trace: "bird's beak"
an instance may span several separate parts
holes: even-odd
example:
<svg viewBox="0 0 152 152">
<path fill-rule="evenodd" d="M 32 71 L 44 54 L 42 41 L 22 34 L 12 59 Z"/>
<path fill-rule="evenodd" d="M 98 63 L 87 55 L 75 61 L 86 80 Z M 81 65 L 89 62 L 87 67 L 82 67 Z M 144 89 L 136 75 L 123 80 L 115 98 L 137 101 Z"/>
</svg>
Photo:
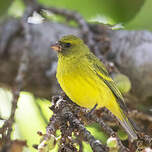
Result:
<svg viewBox="0 0 152 152">
<path fill-rule="evenodd" d="M 58 52 L 61 52 L 62 48 L 60 44 L 57 43 L 52 45 L 51 44 L 51 48 L 54 50 Z"/>
</svg>

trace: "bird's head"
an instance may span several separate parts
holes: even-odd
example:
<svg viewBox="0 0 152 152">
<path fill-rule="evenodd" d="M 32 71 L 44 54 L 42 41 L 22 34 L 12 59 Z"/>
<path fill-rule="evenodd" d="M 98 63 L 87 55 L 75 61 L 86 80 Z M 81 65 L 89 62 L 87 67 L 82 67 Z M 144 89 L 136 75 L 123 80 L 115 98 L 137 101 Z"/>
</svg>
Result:
<svg viewBox="0 0 152 152">
<path fill-rule="evenodd" d="M 51 48 L 60 54 L 66 56 L 79 54 L 85 52 L 86 48 L 86 46 L 83 41 L 79 38 L 73 35 L 69 35 L 62 37 L 57 43 L 51 46 Z"/>
</svg>

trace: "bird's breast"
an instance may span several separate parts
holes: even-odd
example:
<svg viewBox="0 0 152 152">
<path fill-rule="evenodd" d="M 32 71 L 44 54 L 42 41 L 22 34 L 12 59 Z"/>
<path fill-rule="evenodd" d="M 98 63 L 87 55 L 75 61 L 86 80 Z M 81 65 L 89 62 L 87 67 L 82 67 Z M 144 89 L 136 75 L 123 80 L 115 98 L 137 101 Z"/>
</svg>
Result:
<svg viewBox="0 0 152 152">
<path fill-rule="evenodd" d="M 68 64 L 66 65 L 59 62 L 58 64 L 57 73 L 57 79 L 60 85 L 63 90 L 72 101 L 79 105 L 83 107 L 89 108 L 93 108 L 95 104 L 98 104 L 98 107 L 100 107 L 104 106 L 106 102 L 108 102 L 110 96 L 114 96 L 111 93 L 111 92 L 104 83 L 104 82 L 100 80 L 96 74 L 85 65 L 81 64 Z"/>
</svg>

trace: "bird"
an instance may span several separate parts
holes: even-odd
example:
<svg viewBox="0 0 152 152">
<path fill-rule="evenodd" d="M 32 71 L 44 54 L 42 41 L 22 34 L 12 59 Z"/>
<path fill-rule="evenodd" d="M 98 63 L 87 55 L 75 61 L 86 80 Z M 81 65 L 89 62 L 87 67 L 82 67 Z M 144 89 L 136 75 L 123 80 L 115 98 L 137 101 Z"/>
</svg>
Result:
<svg viewBox="0 0 152 152">
<path fill-rule="evenodd" d="M 117 88 L 115 83 L 111 77 L 110 77 L 108 72 L 103 63 L 92 53 L 87 45 L 80 38 L 73 35 L 67 35 L 62 37 L 59 41 L 50 47 L 57 52 L 58 60 L 56 76 L 58 82 L 62 89 L 69 98 L 75 103 L 81 107 L 84 107 L 90 109 L 98 109 L 102 107 L 106 108 L 114 115 L 115 115 L 118 120 L 129 136 L 129 138 L 133 141 L 137 139 L 137 134 L 135 129 L 125 113 L 126 109 L 126 105 L 125 105 L 123 96 Z"/>
</svg>

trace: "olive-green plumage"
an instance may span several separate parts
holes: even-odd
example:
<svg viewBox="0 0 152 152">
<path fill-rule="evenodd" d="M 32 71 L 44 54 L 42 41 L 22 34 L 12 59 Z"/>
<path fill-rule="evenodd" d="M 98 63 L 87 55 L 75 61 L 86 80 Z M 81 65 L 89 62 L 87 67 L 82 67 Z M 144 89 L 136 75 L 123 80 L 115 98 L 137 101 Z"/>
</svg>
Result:
<svg viewBox="0 0 152 152">
<path fill-rule="evenodd" d="M 105 107 L 111 111 L 117 118 L 126 131 L 133 140 L 137 139 L 137 136 L 130 122 L 126 116 L 123 111 L 127 109 L 123 101 L 124 100 L 120 92 L 117 88 L 113 80 L 109 76 L 108 72 L 104 66 L 100 61 L 89 49 L 80 38 L 72 35 L 64 36 L 55 46 L 51 47 L 58 52 L 58 64 L 56 77 L 61 87 L 70 99 L 74 102 L 80 106 L 92 109 L 97 103 L 97 108 Z"/>
</svg>

